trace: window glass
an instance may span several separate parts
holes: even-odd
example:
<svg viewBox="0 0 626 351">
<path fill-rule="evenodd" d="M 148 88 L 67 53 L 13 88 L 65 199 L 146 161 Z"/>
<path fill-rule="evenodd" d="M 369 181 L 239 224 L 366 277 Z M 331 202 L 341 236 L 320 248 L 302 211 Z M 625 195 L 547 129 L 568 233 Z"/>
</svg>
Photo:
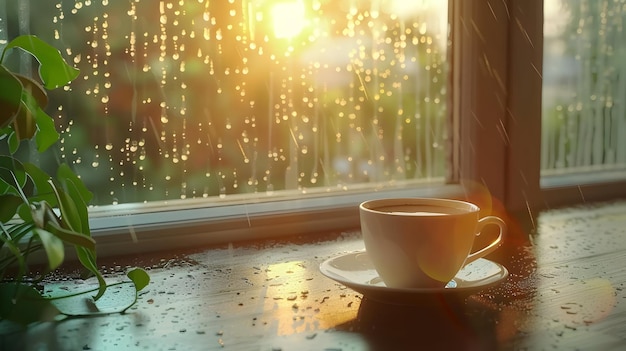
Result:
<svg viewBox="0 0 626 351">
<path fill-rule="evenodd" d="M 5 2 L 4 40 L 20 34 L 35 34 L 57 46 L 82 75 L 63 91 L 53 92 L 48 109 L 62 132 L 59 149 L 37 161 L 52 168 L 59 160 L 70 164 L 95 194 L 95 205 L 147 202 L 158 200 L 221 197 L 239 193 L 271 194 L 287 188 L 305 192 L 313 188 L 345 190 L 356 184 L 418 179 L 440 179 L 445 175 L 447 149 L 446 86 L 447 8 L 444 1 L 362 0 L 235 0 L 28 1 Z M 26 150 L 22 157 L 37 157 Z"/>
<path fill-rule="evenodd" d="M 605 170 L 622 170 L 626 168 L 626 51 L 624 26 L 626 22 L 626 1 L 566 0 L 545 0 L 544 5 L 544 47 L 542 145 L 541 163 L 542 175 L 547 175 Z M 593 177 L 600 177 L 596 172 Z"/>
</svg>

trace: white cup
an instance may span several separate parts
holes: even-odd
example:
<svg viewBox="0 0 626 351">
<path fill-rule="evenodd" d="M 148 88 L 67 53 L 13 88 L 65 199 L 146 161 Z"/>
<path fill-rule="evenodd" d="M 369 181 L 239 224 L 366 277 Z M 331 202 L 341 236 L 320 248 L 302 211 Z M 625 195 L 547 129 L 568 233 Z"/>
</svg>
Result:
<svg viewBox="0 0 626 351">
<path fill-rule="evenodd" d="M 428 198 L 393 198 L 365 201 L 359 205 L 361 229 L 367 253 L 381 278 L 388 287 L 401 288 L 442 288 L 456 275 L 463 266 L 496 250 L 501 244 L 506 233 L 506 225 L 503 220 L 495 216 L 479 217 L 479 207 L 471 203 L 455 200 Z M 491 223 L 499 227 L 499 236 L 485 247 L 472 253 L 474 238 L 480 234 L 483 227 Z"/>
</svg>

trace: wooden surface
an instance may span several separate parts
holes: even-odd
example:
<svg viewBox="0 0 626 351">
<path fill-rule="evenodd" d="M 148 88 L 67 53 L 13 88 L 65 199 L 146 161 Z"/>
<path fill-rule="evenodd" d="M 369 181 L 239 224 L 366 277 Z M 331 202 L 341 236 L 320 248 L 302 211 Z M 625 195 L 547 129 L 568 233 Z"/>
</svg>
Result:
<svg viewBox="0 0 626 351">
<path fill-rule="evenodd" d="M 323 276 L 317 267 L 324 260 L 342 253 L 364 249 L 358 232 L 321 236 L 314 239 L 232 245 L 184 253 L 163 255 L 159 258 L 126 258 L 105 263 L 110 282 L 116 280 L 127 265 L 143 265 L 150 269 L 152 282 L 141 296 L 139 303 L 126 314 L 37 324 L 23 330 L 0 322 L 0 350 L 403 350 L 432 349 L 477 350 L 539 349 L 552 350 L 599 350 L 622 349 L 626 342 L 626 269 L 626 201 L 544 212 L 534 220 L 535 230 L 529 234 L 512 222 L 512 233 L 504 248 L 490 258 L 506 266 L 511 274 L 503 284 L 463 299 L 445 299 L 434 297 L 414 306 L 385 305 L 371 300 Z M 128 291 L 115 289 L 99 305 L 104 309 L 128 298 Z M 54 285 L 68 291 L 91 286 L 92 281 L 69 280 Z M 80 309 L 87 305 L 80 299 L 65 307 Z"/>
</svg>

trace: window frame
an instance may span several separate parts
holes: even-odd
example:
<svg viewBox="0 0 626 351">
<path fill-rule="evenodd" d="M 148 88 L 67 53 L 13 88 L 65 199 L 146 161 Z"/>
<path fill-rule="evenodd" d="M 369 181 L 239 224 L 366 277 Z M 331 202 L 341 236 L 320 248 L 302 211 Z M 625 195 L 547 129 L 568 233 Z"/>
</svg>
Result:
<svg viewBox="0 0 626 351">
<path fill-rule="evenodd" d="M 507 208 L 513 211 L 526 211 L 532 213 L 542 209 L 578 204 L 591 201 L 604 201 L 626 197 L 626 171 L 607 168 L 594 171 L 576 172 L 542 172 L 540 168 L 541 162 L 541 152 L 540 148 L 541 134 L 542 99 L 541 92 L 542 84 L 539 72 L 543 71 L 543 20 L 544 0 L 508 0 L 508 6 L 512 19 L 508 25 L 510 38 L 509 49 L 510 65 L 508 70 L 509 78 L 509 94 L 507 116 L 508 133 L 511 141 L 508 150 L 506 172 L 507 177 L 506 196 Z M 537 143 L 528 143 L 527 140 L 537 140 Z"/>
<path fill-rule="evenodd" d="M 543 2 L 539 0 L 513 0 L 497 2 L 456 0 L 452 2 L 458 23 L 454 35 L 461 46 L 454 49 L 457 57 L 453 58 L 456 86 L 452 103 L 460 126 L 460 153 L 463 157 L 460 167 L 461 182 L 467 181 L 482 184 L 511 212 L 533 212 L 541 203 L 540 177 L 539 172 L 541 129 L 541 84 L 543 29 Z M 527 143 L 534 139 L 536 143 Z"/>
<path fill-rule="evenodd" d="M 122 255 L 214 245 L 222 245 L 234 242 L 259 241 L 288 237 L 357 231 L 360 227 L 358 205 L 365 200 L 392 197 L 437 197 L 460 198 L 463 190 L 457 184 L 445 184 L 440 180 L 409 182 L 395 186 L 375 187 L 330 194 L 322 193 L 304 195 L 297 191 L 283 192 L 278 196 L 269 198 L 256 195 L 229 196 L 223 200 L 208 201 L 198 200 L 182 200 L 176 203 L 157 205 L 132 204 L 109 206 L 89 212 L 92 236 L 97 240 L 99 256 Z"/>
</svg>

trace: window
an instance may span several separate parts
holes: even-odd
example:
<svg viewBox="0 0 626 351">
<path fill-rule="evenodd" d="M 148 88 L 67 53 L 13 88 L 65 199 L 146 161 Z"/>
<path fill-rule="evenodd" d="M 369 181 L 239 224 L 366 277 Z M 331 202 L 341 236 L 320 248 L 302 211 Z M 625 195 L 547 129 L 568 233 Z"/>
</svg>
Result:
<svg viewBox="0 0 626 351">
<path fill-rule="evenodd" d="M 352 1 L 293 0 L 171 1 L 63 1 L 36 3 L 24 0 L 0 4 L 0 40 L 25 32 L 39 35 L 58 44 L 83 73 L 83 77 L 55 97 L 54 111 L 64 132 L 59 158 L 71 164 L 97 192 L 97 206 L 90 214 L 99 245 L 124 253 L 137 250 L 131 240 L 155 249 L 244 238 L 358 227 L 357 203 L 370 197 L 397 196 L 459 196 L 463 184 L 478 184 L 512 211 L 533 212 L 544 206 L 601 198 L 620 193 L 608 190 L 617 183 L 546 183 L 547 175 L 541 176 L 542 90 L 544 71 L 544 5 L 542 0 L 474 1 L 412 1 L 390 0 Z"/>
<path fill-rule="evenodd" d="M 623 81 L 624 63 L 624 50 L 621 43 L 625 37 L 621 29 L 624 17 L 623 2 L 618 1 L 546 0 L 544 4 L 546 29 L 544 51 L 543 118 L 541 166 L 541 181 L 542 191 L 547 202 L 559 204 L 625 196 L 626 174 L 626 164 L 624 160 L 625 147 L 623 143 L 625 132 Z M 554 92 L 567 83 L 559 95 Z"/>
<path fill-rule="evenodd" d="M 492 195 L 501 200 L 510 211 L 532 215 L 542 208 L 626 196 L 626 175 L 623 170 L 623 163 L 584 170 L 572 169 L 567 172 L 541 171 L 542 143 L 545 147 L 550 142 L 542 140 L 542 111 L 542 98 L 543 78 L 556 68 L 544 62 L 544 6 L 553 6 L 548 2 L 557 0 L 533 1 L 511 0 L 502 2 L 479 1 L 473 2 L 454 1 L 453 6 L 457 40 L 453 46 L 455 54 L 454 105 L 460 132 L 460 177 L 486 184 Z M 571 1 L 577 6 L 587 4 L 611 6 L 615 24 L 619 29 L 619 2 Z M 599 65 L 603 69 L 611 69 L 604 65 Z M 616 97 L 614 104 L 620 104 Z"/>
<path fill-rule="evenodd" d="M 49 108 L 62 131 L 59 150 L 38 160 L 42 163 L 58 159 L 71 165 L 95 194 L 93 224 L 100 234 L 118 230 L 140 232 L 151 226 L 179 228 L 218 217 L 231 236 L 256 229 L 259 213 L 276 213 L 269 222 L 293 210 L 353 206 L 374 191 L 405 193 L 408 187 L 441 187 L 449 176 L 450 135 L 447 105 L 448 67 L 446 57 L 449 44 L 446 2 L 274 0 L 258 1 L 203 1 L 72 1 L 37 3 L 25 1 L 3 4 L 6 37 L 33 33 L 56 45 L 83 74 L 63 91 L 53 93 Z M 346 215 L 329 214 L 333 227 Z M 299 216 L 290 223 L 289 228 L 301 226 Z M 15 55 L 16 65 L 29 66 Z M 355 227 L 354 219 L 342 225 Z"/>
<path fill-rule="evenodd" d="M 544 184 L 553 184 L 557 182 L 600 181 L 626 177 L 626 82 L 626 50 L 622 44 L 626 38 L 622 28 L 626 15 L 623 1 L 550 0 L 545 2 L 543 111 L 543 121 L 541 166 Z"/>
<path fill-rule="evenodd" d="M 194 198 L 225 197 L 232 194 L 267 194 L 284 189 L 303 191 L 316 187 L 341 188 L 360 183 L 443 177 L 445 169 L 444 147 L 446 140 L 446 5 L 411 4 L 403 1 L 344 2 L 303 0 L 210 2 L 210 1 L 117 2 L 67 1 L 37 6 L 37 20 L 30 19 L 30 30 L 60 47 L 83 73 L 52 106 L 63 134 L 60 158 L 72 165 L 94 191 L 96 205 L 122 204 Z M 34 13 L 26 3 L 8 11 L 20 19 Z"/>
</svg>

